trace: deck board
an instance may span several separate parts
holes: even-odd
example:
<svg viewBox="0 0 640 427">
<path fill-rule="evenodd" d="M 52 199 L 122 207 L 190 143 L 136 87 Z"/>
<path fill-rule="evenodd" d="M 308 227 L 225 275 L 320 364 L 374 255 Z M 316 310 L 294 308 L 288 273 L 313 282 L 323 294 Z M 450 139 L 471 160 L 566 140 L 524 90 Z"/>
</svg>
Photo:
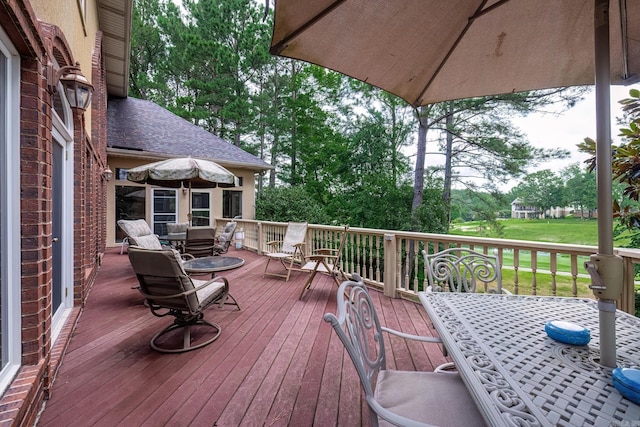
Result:
<svg viewBox="0 0 640 427">
<path fill-rule="evenodd" d="M 266 259 L 252 252 L 232 249 L 230 255 L 243 257 L 246 262 L 242 267 L 223 273 L 229 279 L 231 293 L 241 305 L 241 312 L 231 305 L 208 308 L 205 318 L 221 325 L 222 333 L 219 339 L 205 348 L 181 354 L 160 354 L 148 347 L 151 337 L 171 322 L 171 317 L 159 318 L 152 316 L 135 287 L 137 282 L 126 255 L 119 255 L 119 248 L 110 248 L 104 258 L 103 264 L 81 314 L 51 390 L 51 396 L 40 416 L 38 426 L 155 426 L 159 425 L 224 426 L 300 426 L 304 425 L 341 426 L 369 426 L 369 416 L 355 369 L 330 325 L 323 321 L 324 312 L 335 312 L 336 285 L 330 277 L 319 273 L 301 301 L 298 296 L 308 275 L 302 272 L 293 272 L 290 280 L 262 276 Z M 410 333 L 430 336 L 435 332 L 422 306 L 412 301 L 387 299 L 380 291 L 370 291 L 384 325 Z M 431 370 L 446 360 L 437 344 L 408 344 L 401 338 L 387 337 L 388 368 Z"/>
</svg>

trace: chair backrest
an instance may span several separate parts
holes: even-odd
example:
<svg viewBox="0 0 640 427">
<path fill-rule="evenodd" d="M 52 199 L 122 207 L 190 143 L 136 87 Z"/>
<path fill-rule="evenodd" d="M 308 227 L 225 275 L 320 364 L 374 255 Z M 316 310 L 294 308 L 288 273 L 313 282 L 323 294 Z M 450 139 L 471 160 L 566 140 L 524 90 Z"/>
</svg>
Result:
<svg viewBox="0 0 640 427">
<path fill-rule="evenodd" d="M 429 287 L 431 291 L 459 292 L 474 292 L 478 291 L 478 285 L 482 286 L 481 291 L 502 293 L 502 283 L 500 263 L 497 255 L 488 255 L 464 248 L 451 248 L 430 255 L 423 250 L 425 265 Z"/>
<path fill-rule="evenodd" d="M 237 222 L 233 221 L 228 221 L 230 222 L 227 222 L 223 230 L 218 237 L 218 240 L 220 244 L 222 244 L 226 242 L 228 246 L 228 243 L 233 239 L 233 235 L 237 226 Z"/>
<path fill-rule="evenodd" d="M 199 301 L 196 292 L 174 298 L 155 300 L 154 296 L 160 297 L 185 293 L 194 289 L 194 284 L 183 268 L 180 254 L 175 249 L 157 250 L 152 250 L 136 247 L 130 247 L 128 251 L 129 260 L 138 279 L 142 293 L 148 296 L 147 299 L 153 311 L 154 307 L 168 308 L 197 315 L 199 308 Z"/>
<path fill-rule="evenodd" d="M 285 253 L 293 254 L 296 250 L 295 244 L 302 243 L 306 241 L 306 237 L 308 225 L 307 221 L 303 223 L 297 222 L 289 222 L 287 228 L 283 241 L 283 243 L 280 252 Z"/>
<path fill-rule="evenodd" d="M 341 235 L 340 244 L 336 251 L 336 258 L 333 263 L 334 271 L 341 270 L 341 263 L 343 255 L 344 248 L 349 231 L 349 225 L 345 225 Z"/>
<path fill-rule="evenodd" d="M 159 239 L 152 231 L 148 224 L 144 219 L 130 220 L 126 220 L 122 219 L 117 221 L 118 226 L 120 227 L 128 239 L 130 244 L 141 247 L 151 249 L 163 249 Z"/>
<path fill-rule="evenodd" d="M 214 227 L 188 227 L 186 234 L 186 238 L 184 246 L 184 252 L 192 255 L 196 257 L 212 256 L 215 243 L 215 233 L 216 231 Z"/>
<path fill-rule="evenodd" d="M 168 223 L 166 224 L 167 228 L 167 233 L 185 233 L 190 223 L 186 222 L 182 222 L 184 223 Z"/>
<path fill-rule="evenodd" d="M 331 324 L 350 356 L 358 374 L 368 402 L 374 399 L 375 382 L 379 371 L 386 368 L 386 360 L 384 339 L 381 326 L 374 305 L 362 280 L 358 275 L 353 274 L 351 280 L 342 283 L 337 292 L 337 314 L 328 313 L 324 314 L 324 320 Z"/>
</svg>

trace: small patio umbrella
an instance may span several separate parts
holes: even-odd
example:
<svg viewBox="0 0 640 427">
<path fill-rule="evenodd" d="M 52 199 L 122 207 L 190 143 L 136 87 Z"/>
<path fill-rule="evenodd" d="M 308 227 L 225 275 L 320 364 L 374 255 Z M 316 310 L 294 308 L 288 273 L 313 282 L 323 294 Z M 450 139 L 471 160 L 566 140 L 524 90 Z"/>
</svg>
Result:
<svg viewBox="0 0 640 427">
<path fill-rule="evenodd" d="M 128 170 L 127 177 L 129 181 L 173 188 L 189 188 L 189 216 L 191 212 L 191 188 L 233 187 L 238 185 L 238 178 L 227 169 L 212 161 L 188 157 L 186 158 L 173 158 L 139 166 Z"/>
<path fill-rule="evenodd" d="M 603 280 L 594 279 L 594 294 L 600 299 L 601 313 L 600 337 L 601 345 L 601 364 L 615 367 L 615 302 L 621 291 L 622 263 L 613 253 L 610 102 L 609 85 L 633 82 L 640 69 L 640 1 L 609 0 L 393 0 L 276 0 L 271 54 L 300 59 L 335 70 L 398 95 L 415 107 L 448 100 L 537 89 L 592 84 L 596 83 L 596 98 L 599 253 L 592 257 L 591 271 L 596 271 Z"/>
</svg>

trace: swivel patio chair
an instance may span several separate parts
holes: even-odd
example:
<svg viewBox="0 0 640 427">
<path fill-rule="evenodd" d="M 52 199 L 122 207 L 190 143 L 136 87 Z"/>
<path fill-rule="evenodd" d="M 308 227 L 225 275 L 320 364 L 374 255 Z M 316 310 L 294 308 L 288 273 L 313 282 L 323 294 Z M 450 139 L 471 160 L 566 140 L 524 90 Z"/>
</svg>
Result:
<svg viewBox="0 0 640 427">
<path fill-rule="evenodd" d="M 340 233 L 340 237 L 337 247 L 333 248 L 324 248 L 316 249 L 312 254 L 305 257 L 305 263 L 300 270 L 311 272 L 310 276 L 305 283 L 299 297 L 301 300 L 306 290 L 310 288 L 313 280 L 317 272 L 329 274 L 334 280 L 338 287 L 343 280 L 349 279 L 342 269 L 342 257 L 345 244 L 348 234 L 349 227 L 347 224 Z"/>
<path fill-rule="evenodd" d="M 121 219 L 116 222 L 125 235 L 125 238 L 123 239 L 120 253 L 123 254 L 125 246 L 128 245 L 151 249 L 163 249 L 163 247 L 158 236 L 152 232 L 152 230 L 144 219 L 128 220 Z"/>
<path fill-rule="evenodd" d="M 214 255 L 219 255 L 228 252 L 229 247 L 233 238 L 235 230 L 237 226 L 237 222 L 233 221 L 228 221 L 223 230 L 220 234 L 216 239 L 216 243 L 214 245 Z"/>
<path fill-rule="evenodd" d="M 229 295 L 229 283 L 225 277 L 217 277 L 208 281 L 192 279 L 184 270 L 179 253 L 175 249 L 159 250 L 150 250 L 131 246 L 128 252 L 129 258 L 140 285 L 138 289 L 144 297 L 153 315 L 158 317 L 173 316 L 174 322 L 153 336 L 150 342 L 151 348 L 159 352 L 168 353 L 180 353 L 204 347 L 217 339 L 222 331 L 220 325 L 205 320 L 203 312 L 208 306 L 217 303 L 221 308 L 229 297 L 240 311 L 239 304 Z M 195 326 L 200 329 L 193 340 L 192 330 Z M 175 330 L 181 330 L 183 334 L 171 334 Z"/>
<path fill-rule="evenodd" d="M 190 254 L 197 258 L 201 257 L 212 256 L 214 255 L 214 249 L 216 242 L 215 227 L 189 227 L 186 232 L 186 238 L 183 249 L 184 253 Z"/>
<path fill-rule="evenodd" d="M 385 339 L 382 332 L 390 333 L 403 338 L 425 342 L 440 342 L 439 338 L 415 336 L 381 326 L 374 304 L 361 278 L 354 273 L 351 281 L 346 281 L 341 284 L 337 292 L 337 314 L 328 313 L 324 315 L 324 320 L 331 324 L 351 358 L 359 377 L 370 412 L 371 425 L 424 426 L 428 425 L 449 426 L 484 426 L 483 419 L 458 373 L 446 373 L 390 370 L 386 368 Z"/>
<path fill-rule="evenodd" d="M 278 240 L 270 241 L 266 243 L 269 252 L 265 254 L 268 258 L 263 275 L 263 277 L 267 275 L 285 278 L 288 282 L 292 270 L 301 270 L 293 266 L 295 262 L 301 264 L 304 259 L 304 247 L 307 233 L 308 223 L 293 222 L 289 222 L 284 236 L 284 240 L 280 241 Z M 270 262 L 275 259 L 278 260 L 284 269 L 284 272 L 267 272 Z"/>
<path fill-rule="evenodd" d="M 186 239 L 186 231 L 189 226 L 189 222 L 184 222 L 180 223 L 166 223 L 167 230 L 167 234 L 169 241 L 175 249 L 179 250 L 180 252 L 184 252 L 184 243 Z"/>
</svg>

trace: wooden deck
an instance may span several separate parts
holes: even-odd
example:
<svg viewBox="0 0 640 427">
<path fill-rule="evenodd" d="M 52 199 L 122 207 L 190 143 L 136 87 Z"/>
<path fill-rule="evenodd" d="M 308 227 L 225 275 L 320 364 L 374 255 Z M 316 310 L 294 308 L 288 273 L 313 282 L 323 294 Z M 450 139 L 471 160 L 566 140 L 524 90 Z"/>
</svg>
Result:
<svg viewBox="0 0 640 427">
<path fill-rule="evenodd" d="M 153 317 L 137 291 L 132 288 L 137 282 L 126 255 L 119 255 L 119 248 L 111 248 L 105 256 L 103 264 L 63 357 L 47 403 L 37 426 L 232 426 L 352 426 L 369 425 L 368 410 L 362 398 L 360 384 L 350 359 L 329 324 L 323 321 L 324 312 L 335 312 L 336 286 L 328 276 L 319 274 L 302 302 L 297 298 L 308 273 L 294 272 L 290 281 L 261 277 L 267 259 L 248 251 L 229 249 L 229 255 L 243 257 L 247 262 L 239 269 L 223 272 L 230 282 L 231 292 L 241 305 L 242 311 L 235 311 L 235 306 L 213 307 L 207 310 L 205 318 L 220 324 L 223 331 L 219 339 L 207 347 L 182 354 L 161 354 L 150 349 L 149 339 L 173 319 Z M 381 292 L 371 291 L 384 325 L 407 332 L 428 335 L 433 335 L 431 323 L 420 304 L 404 300 L 385 298 Z M 438 344 L 413 344 L 408 347 L 401 338 L 387 339 L 388 367 L 406 370 L 429 370 L 445 361 Z"/>
</svg>

